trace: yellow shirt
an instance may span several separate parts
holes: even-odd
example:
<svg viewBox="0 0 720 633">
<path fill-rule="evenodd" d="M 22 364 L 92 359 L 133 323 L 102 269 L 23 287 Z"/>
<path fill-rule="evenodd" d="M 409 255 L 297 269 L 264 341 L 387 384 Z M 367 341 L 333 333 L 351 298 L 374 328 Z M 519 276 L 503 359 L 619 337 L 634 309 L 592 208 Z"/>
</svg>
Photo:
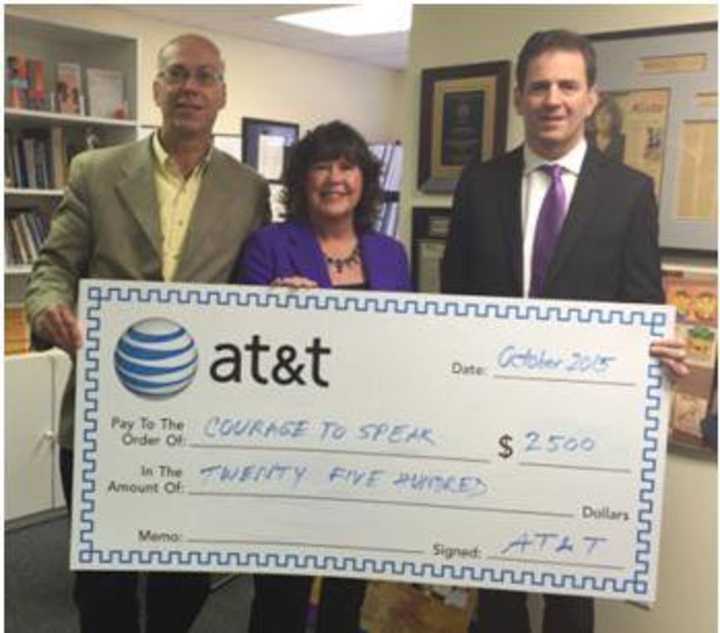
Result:
<svg viewBox="0 0 720 633">
<path fill-rule="evenodd" d="M 164 281 L 172 280 L 180 257 L 194 206 L 209 160 L 212 147 L 205 157 L 194 169 L 189 176 L 185 178 L 176 163 L 163 147 L 159 138 L 159 133 L 154 133 L 152 141 L 152 147 L 155 158 L 154 175 L 160 215 L 161 231 L 163 239 L 162 250 L 162 267 Z"/>
</svg>

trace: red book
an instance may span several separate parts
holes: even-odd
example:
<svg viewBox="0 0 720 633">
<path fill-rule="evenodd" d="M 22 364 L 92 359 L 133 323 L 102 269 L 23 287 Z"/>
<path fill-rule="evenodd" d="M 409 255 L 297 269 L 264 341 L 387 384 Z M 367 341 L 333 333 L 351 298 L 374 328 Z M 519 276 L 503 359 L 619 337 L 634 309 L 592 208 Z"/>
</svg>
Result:
<svg viewBox="0 0 720 633">
<path fill-rule="evenodd" d="M 28 86 L 27 99 L 29 108 L 39 110 L 47 110 L 46 101 L 45 74 L 44 61 L 35 59 L 28 59 L 27 64 Z"/>
</svg>

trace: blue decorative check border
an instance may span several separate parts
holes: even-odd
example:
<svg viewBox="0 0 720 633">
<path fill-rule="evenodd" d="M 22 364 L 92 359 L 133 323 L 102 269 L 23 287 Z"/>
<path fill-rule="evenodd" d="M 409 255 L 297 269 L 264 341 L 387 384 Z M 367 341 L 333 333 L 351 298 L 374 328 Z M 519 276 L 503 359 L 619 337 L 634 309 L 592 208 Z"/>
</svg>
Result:
<svg viewBox="0 0 720 633">
<path fill-rule="evenodd" d="M 134 550 L 100 549 L 95 547 L 95 486 L 98 418 L 99 352 L 102 306 L 107 303 L 142 303 L 205 306 L 269 307 L 298 310 L 342 311 L 501 319 L 643 326 L 654 339 L 666 336 L 668 322 L 665 310 L 597 308 L 541 302 L 533 304 L 488 298 L 474 300 L 463 296 L 463 301 L 426 299 L 410 294 L 301 293 L 256 291 L 225 286 L 221 289 L 144 284 L 132 285 L 94 285 L 84 282 L 86 292 L 85 313 L 87 340 L 84 349 L 84 370 L 82 396 L 78 403 L 83 413 L 78 562 L 82 565 L 111 565 L 116 569 L 126 565 L 130 569 L 171 567 L 224 569 L 237 572 L 260 568 L 284 569 L 291 573 L 315 573 L 350 572 L 396 576 L 398 580 L 441 581 L 520 589 L 534 587 L 544 590 L 603 593 L 609 596 L 642 598 L 651 594 L 650 575 L 653 530 L 660 529 L 653 521 L 656 504 L 658 461 L 661 457 L 660 432 L 660 408 L 663 376 L 659 361 L 650 359 L 647 365 L 641 476 L 638 497 L 637 528 L 635 538 L 635 569 L 625 577 L 525 571 L 499 567 L 463 566 L 361 558 L 353 556 L 271 553 L 214 552 L 187 550 Z"/>
</svg>

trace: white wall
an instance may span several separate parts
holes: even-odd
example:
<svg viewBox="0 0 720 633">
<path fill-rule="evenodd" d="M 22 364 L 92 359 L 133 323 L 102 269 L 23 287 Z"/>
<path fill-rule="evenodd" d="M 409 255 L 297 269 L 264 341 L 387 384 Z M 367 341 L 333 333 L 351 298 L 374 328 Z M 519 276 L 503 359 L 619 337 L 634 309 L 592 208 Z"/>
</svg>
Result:
<svg viewBox="0 0 720 633">
<path fill-rule="evenodd" d="M 631 605 L 607 601 L 597 601 L 596 633 L 717 633 L 717 615 L 718 601 L 717 574 L 718 551 L 717 546 L 717 462 L 671 451 L 668 459 L 661 540 L 657 601 L 652 609 L 648 611 Z"/>
<path fill-rule="evenodd" d="M 221 133 L 240 133 L 240 117 L 247 116 L 300 123 L 301 132 L 335 118 L 344 120 L 357 128 L 370 141 L 386 141 L 398 139 L 402 128 L 400 110 L 397 106 L 402 94 L 402 72 L 332 58 L 328 56 L 233 37 L 229 35 L 200 29 L 192 30 L 212 38 L 220 48 L 226 61 L 226 80 L 228 88 L 228 103 L 217 119 L 215 131 Z M 168 5 L 168 21 L 149 19 L 115 9 L 111 6 L 14 5 L 5 7 L 7 13 L 137 38 L 139 42 L 139 120 L 141 124 L 156 125 L 160 123 L 160 114 L 153 102 L 151 87 L 156 69 L 156 55 L 159 48 L 170 39 L 191 29 L 172 23 L 172 5 Z"/>
<path fill-rule="evenodd" d="M 504 60 L 515 62 L 517 53 L 528 36 L 537 29 L 566 28 L 585 33 L 622 30 L 718 20 L 715 5 L 656 5 L 570 6 L 560 5 L 466 6 L 415 6 L 409 62 L 405 82 L 406 99 L 405 154 L 403 169 L 401 236 L 409 241 L 412 206 L 450 206 L 451 196 L 430 196 L 419 192 L 416 187 L 419 133 L 419 111 L 421 68 Z M 650 611 L 626 603 L 603 600 L 597 601 L 596 633 L 715 633 L 717 629 L 717 463 L 672 452 L 668 458 L 657 601 Z M 522 121 L 512 112 L 509 121 L 508 148 L 522 141 Z"/>
</svg>

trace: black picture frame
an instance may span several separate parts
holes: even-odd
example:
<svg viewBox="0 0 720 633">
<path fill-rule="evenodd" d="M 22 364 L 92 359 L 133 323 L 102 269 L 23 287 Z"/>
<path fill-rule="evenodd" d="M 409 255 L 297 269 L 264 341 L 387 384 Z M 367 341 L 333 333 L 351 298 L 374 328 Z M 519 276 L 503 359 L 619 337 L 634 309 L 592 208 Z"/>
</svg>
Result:
<svg viewBox="0 0 720 633">
<path fill-rule="evenodd" d="M 249 165 L 260 172 L 270 183 L 280 183 L 289 157 L 288 148 L 297 142 L 299 137 L 299 127 L 297 123 L 248 117 L 242 117 L 241 122 L 242 152 L 242 162 Z M 271 173 L 264 172 L 260 154 L 260 139 L 261 135 L 280 137 L 284 139 L 283 169 L 275 170 Z"/>
<path fill-rule="evenodd" d="M 479 154 L 484 159 L 493 158 L 506 150 L 510 68 L 510 61 L 494 61 L 483 63 L 424 69 L 422 73 L 421 87 L 420 140 L 417 186 L 423 193 L 452 194 L 463 166 L 471 158 Z"/>
<path fill-rule="evenodd" d="M 411 272 L 413 288 L 416 292 L 435 293 L 440 293 L 440 261 L 442 257 L 449 232 L 451 216 L 450 208 L 436 207 L 413 207 L 412 214 L 411 254 L 412 263 Z"/>
</svg>

